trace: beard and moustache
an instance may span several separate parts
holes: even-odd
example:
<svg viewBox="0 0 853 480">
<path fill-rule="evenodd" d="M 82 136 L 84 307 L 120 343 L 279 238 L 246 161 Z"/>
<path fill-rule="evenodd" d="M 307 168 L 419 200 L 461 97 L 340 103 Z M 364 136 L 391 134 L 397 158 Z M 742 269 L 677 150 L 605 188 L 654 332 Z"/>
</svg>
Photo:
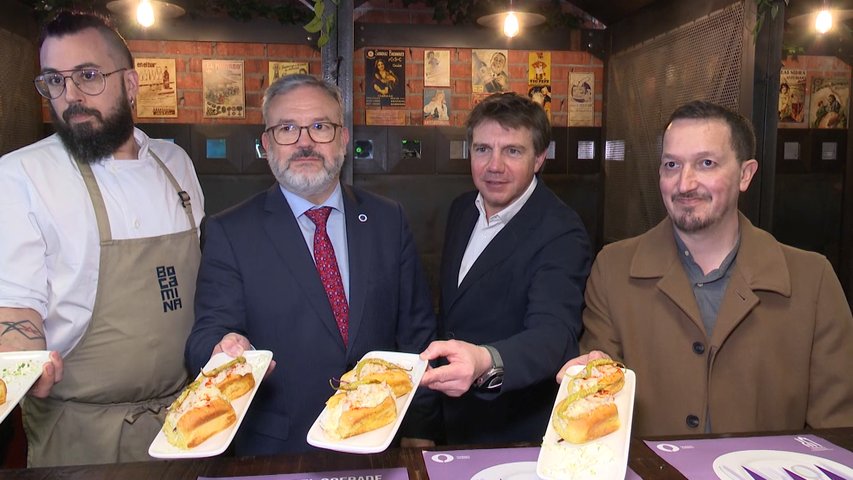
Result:
<svg viewBox="0 0 853 480">
<path fill-rule="evenodd" d="M 268 154 L 270 167 L 277 181 L 287 190 L 305 198 L 321 193 L 333 183 L 337 182 L 343 163 L 343 153 L 330 161 L 326 156 L 312 148 L 306 147 L 297 150 L 284 162 L 278 160 L 272 150 Z M 291 169 L 292 162 L 305 158 L 321 159 L 323 163 L 323 169 L 315 173 L 308 173 L 298 172 Z"/>
<path fill-rule="evenodd" d="M 110 156 L 132 136 L 134 127 L 133 118 L 125 87 L 122 84 L 122 94 L 116 103 L 114 111 L 105 118 L 100 111 L 85 107 L 78 103 L 70 105 L 62 114 L 61 121 L 51 103 L 50 114 L 56 131 L 69 153 L 79 162 L 92 163 Z M 77 114 L 88 114 L 95 118 L 90 121 L 72 125 L 70 121 L 71 117 Z"/>
<path fill-rule="evenodd" d="M 696 214 L 696 207 L 690 207 L 685 209 L 678 215 L 671 215 L 674 225 L 681 231 L 687 233 L 695 233 L 705 229 L 712 225 L 719 219 L 719 215 L 714 215 L 713 212 L 703 217 Z M 709 202 L 711 198 L 707 195 L 693 193 L 691 194 L 677 194 L 672 196 L 671 200 L 674 205 L 680 199 L 687 199 L 698 198 Z"/>
</svg>

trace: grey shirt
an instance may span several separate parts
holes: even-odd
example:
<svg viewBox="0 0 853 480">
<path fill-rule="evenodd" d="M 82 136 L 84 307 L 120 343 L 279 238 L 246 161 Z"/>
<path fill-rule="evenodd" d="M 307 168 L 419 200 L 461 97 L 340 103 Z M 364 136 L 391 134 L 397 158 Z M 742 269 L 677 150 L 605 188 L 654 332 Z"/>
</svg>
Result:
<svg viewBox="0 0 853 480">
<path fill-rule="evenodd" d="M 675 239 L 679 253 L 679 257 L 690 282 L 704 325 L 706 337 L 710 339 L 717 319 L 718 310 L 729 281 L 731 273 L 731 268 L 735 261 L 739 247 L 740 237 L 732 250 L 726 257 L 718 268 L 705 275 L 695 260 L 676 232 Z"/>
</svg>

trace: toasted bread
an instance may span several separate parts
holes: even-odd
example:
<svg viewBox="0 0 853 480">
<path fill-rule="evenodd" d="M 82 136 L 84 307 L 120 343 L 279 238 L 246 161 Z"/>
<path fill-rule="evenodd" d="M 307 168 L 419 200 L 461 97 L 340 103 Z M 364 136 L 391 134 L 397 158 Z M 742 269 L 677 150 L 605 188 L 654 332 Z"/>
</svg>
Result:
<svg viewBox="0 0 853 480">
<path fill-rule="evenodd" d="M 338 392 L 327 401 L 325 410 L 320 420 L 320 426 L 327 435 L 334 439 L 342 439 L 350 437 L 380 428 L 393 422 L 397 416 L 396 404 L 393 392 L 390 387 L 381 383 L 360 384 L 353 390 Z"/>
<path fill-rule="evenodd" d="M 199 382 L 193 382 L 176 400 L 169 408 L 163 428 L 164 433 L 170 444 L 182 449 L 189 449 L 197 446 L 212 436 L 228 427 L 236 422 L 236 414 L 229 401 L 219 389 Z"/>
</svg>

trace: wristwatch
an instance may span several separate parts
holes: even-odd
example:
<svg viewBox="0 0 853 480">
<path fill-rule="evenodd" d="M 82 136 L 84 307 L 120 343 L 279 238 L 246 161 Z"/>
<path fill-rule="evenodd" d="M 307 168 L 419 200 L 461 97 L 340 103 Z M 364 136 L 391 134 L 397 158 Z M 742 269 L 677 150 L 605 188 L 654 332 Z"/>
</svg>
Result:
<svg viewBox="0 0 853 480">
<path fill-rule="evenodd" d="M 492 360 L 492 367 L 474 381 L 473 386 L 479 389 L 489 391 L 496 391 L 501 388 L 504 374 L 504 368 L 502 360 L 498 351 L 493 347 L 489 345 L 481 345 L 488 350 Z"/>
</svg>

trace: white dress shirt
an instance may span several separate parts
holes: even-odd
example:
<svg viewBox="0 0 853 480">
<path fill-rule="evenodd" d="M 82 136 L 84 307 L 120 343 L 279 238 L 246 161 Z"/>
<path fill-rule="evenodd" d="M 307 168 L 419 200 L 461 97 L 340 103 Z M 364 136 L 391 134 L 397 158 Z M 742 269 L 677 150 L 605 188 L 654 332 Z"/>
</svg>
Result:
<svg viewBox="0 0 853 480">
<path fill-rule="evenodd" d="M 100 254 L 99 235 L 93 207 L 78 167 L 67 152 L 58 136 L 53 135 L 0 158 L 0 301 L 0 307 L 31 308 L 43 317 L 48 350 L 57 350 L 64 355 L 70 352 L 85 332 L 94 307 Z M 170 142 L 150 139 L 140 129 L 134 129 L 134 137 L 140 148 L 138 160 L 117 160 L 110 158 L 92 164 L 93 170 L 106 204 L 113 239 L 142 238 L 184 231 L 190 228 L 189 220 L 165 174 L 149 153 L 149 149 L 155 151 L 191 199 L 194 217 L 198 227 L 204 214 L 204 198 L 192 163 L 184 150 Z"/>
<path fill-rule="evenodd" d="M 319 207 L 327 206 L 332 208 L 327 223 L 327 232 L 334 250 L 347 300 L 349 302 L 349 279 L 348 246 L 346 235 L 346 226 L 341 186 L 339 182 L 330 196 L 321 205 L 317 205 L 285 189 L 280 187 L 296 219 L 313 259 L 314 253 L 313 242 L 316 226 L 310 218 L 304 213 L 308 210 Z"/>
<path fill-rule="evenodd" d="M 532 194 L 537 184 L 535 175 L 530 184 L 521 196 L 501 211 L 487 218 L 481 194 L 479 192 L 475 200 L 475 205 L 479 212 L 479 216 L 473 230 L 464 254 L 460 267 L 457 286 L 461 284 L 465 276 L 487 246 L 521 209 Z"/>
</svg>

